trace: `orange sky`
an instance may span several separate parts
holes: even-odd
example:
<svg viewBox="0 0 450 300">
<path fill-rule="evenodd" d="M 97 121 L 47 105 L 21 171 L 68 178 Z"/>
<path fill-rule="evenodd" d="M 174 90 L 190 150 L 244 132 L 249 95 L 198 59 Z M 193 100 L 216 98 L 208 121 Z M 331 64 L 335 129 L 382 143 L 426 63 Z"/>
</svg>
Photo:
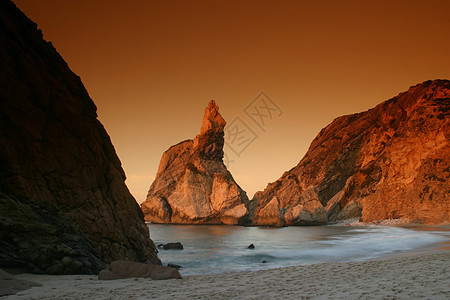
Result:
<svg viewBox="0 0 450 300">
<path fill-rule="evenodd" d="M 46 40 L 51 41 L 75 73 L 79 75 L 98 108 L 99 118 L 108 131 L 128 177 L 127 184 L 139 203 L 143 201 L 156 173 L 162 153 L 170 146 L 199 133 L 204 110 L 209 100 L 216 99 L 222 115 L 229 124 L 238 117 L 239 126 L 246 126 L 258 136 L 238 157 L 226 146 L 225 151 L 231 161 L 229 168 L 236 180 L 251 198 L 255 191 L 265 188 L 266 184 L 279 178 L 284 172 L 297 164 L 318 132 L 336 117 L 368 109 L 415 84 L 429 79 L 450 78 L 450 0 L 367 1 L 176 1 L 50 0 L 13 0 L 42 29 Z M 265 92 L 282 111 L 266 121 L 262 130 L 244 111 L 261 91 Z"/>
</svg>

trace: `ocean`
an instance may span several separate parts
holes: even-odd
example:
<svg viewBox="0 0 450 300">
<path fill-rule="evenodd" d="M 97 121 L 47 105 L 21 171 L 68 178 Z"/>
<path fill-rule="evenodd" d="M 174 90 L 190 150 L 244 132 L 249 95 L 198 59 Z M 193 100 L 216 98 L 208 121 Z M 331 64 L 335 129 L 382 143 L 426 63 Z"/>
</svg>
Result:
<svg viewBox="0 0 450 300">
<path fill-rule="evenodd" d="M 295 226 L 278 228 L 230 226 L 222 225 L 170 225 L 148 224 L 151 237 L 156 245 L 172 242 L 181 242 L 185 250 L 164 250 L 160 249 L 158 254 L 164 265 L 170 263 L 179 265 L 183 267 L 179 272 L 183 275 L 218 274 L 223 273 L 256 270 L 330 262 L 341 262 L 362 261 L 425 251 L 432 251 L 441 244 L 450 242 L 450 231 L 439 230 L 427 231 L 391 226 Z M 251 244 L 255 245 L 254 249 L 247 248 Z"/>
</svg>

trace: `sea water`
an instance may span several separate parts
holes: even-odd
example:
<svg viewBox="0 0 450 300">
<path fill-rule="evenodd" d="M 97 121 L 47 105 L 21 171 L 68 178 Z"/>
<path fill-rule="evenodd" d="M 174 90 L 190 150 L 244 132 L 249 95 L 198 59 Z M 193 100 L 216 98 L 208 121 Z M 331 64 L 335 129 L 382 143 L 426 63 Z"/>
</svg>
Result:
<svg viewBox="0 0 450 300">
<path fill-rule="evenodd" d="M 151 237 L 156 244 L 162 244 L 172 242 L 181 242 L 185 250 L 164 250 L 160 249 L 158 254 L 163 264 L 172 263 L 183 267 L 180 271 L 182 275 L 211 274 L 256 270 L 330 262 L 338 262 L 361 261 L 398 255 L 430 249 L 441 243 L 450 242 L 450 231 L 420 231 L 406 228 L 383 226 L 316 226 L 300 227 L 296 226 L 277 228 L 229 226 L 221 225 L 165 225 L 149 224 Z M 254 249 L 248 249 L 249 244 L 254 244 Z"/>
</svg>

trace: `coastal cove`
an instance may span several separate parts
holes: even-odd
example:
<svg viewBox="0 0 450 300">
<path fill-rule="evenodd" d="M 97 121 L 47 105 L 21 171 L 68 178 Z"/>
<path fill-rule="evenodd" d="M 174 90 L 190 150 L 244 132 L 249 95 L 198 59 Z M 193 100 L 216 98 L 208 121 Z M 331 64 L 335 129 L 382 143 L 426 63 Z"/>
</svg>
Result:
<svg viewBox="0 0 450 300">
<path fill-rule="evenodd" d="M 160 249 L 158 255 L 164 264 L 172 263 L 184 267 L 179 271 L 183 275 L 220 274 L 224 273 L 263 270 L 285 267 L 309 265 L 334 262 L 359 262 L 377 259 L 382 259 L 400 255 L 434 252 L 450 242 L 450 232 L 447 227 L 431 227 L 421 226 L 414 228 L 408 228 L 396 226 L 340 226 L 335 225 L 323 226 L 295 226 L 278 228 L 268 227 L 252 227 L 217 225 L 173 225 L 151 224 L 147 223 L 151 233 L 151 237 L 156 245 L 172 242 L 181 242 L 184 246 L 184 250 L 164 250 Z M 249 244 L 254 244 L 256 249 L 248 249 Z"/>
<path fill-rule="evenodd" d="M 1 0 L 0 11 L 0 299 L 9 299 L 143 299 L 450 299 L 450 75 L 449 0 L 384 3 L 288 1 L 180 1 L 73 1 Z"/>
</svg>

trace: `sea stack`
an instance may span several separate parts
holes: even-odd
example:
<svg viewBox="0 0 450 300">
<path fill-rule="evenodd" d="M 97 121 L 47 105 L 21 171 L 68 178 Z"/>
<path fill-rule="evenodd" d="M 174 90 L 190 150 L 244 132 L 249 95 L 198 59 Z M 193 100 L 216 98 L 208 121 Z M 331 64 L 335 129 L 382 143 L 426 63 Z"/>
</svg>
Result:
<svg viewBox="0 0 450 300">
<path fill-rule="evenodd" d="M 257 225 L 315 225 L 360 217 L 365 222 L 376 222 L 380 220 L 393 219 L 426 224 L 435 224 L 449 222 L 450 204 L 450 145 L 450 80 L 433 80 L 412 87 L 407 91 L 365 112 L 337 118 L 314 139 L 307 153 L 297 166 L 286 172 L 275 182 L 268 185 L 264 191 L 256 193 L 253 200 L 257 202 L 253 223 Z"/>
<path fill-rule="evenodd" d="M 41 31 L 10 1 L 0 1 L 0 239 L 0 268 L 17 268 L 33 273 L 67 274 L 83 273 L 96 274 L 108 263 L 117 260 L 125 260 L 161 264 L 154 244 L 149 237 L 149 231 L 139 207 L 125 185 L 125 175 L 118 157 L 107 133 L 97 118 L 96 107 L 81 82 L 49 42 L 44 41 Z"/>
<path fill-rule="evenodd" d="M 213 99 L 206 108 L 199 134 L 192 140 L 187 140 L 171 147 L 163 154 L 156 177 L 149 190 L 146 201 L 142 203 L 141 207 L 147 221 L 154 223 L 192 224 L 245 224 L 248 220 L 248 199 L 245 192 L 241 189 L 223 163 L 224 129 L 226 122 L 219 113 L 219 108 Z"/>
</svg>

